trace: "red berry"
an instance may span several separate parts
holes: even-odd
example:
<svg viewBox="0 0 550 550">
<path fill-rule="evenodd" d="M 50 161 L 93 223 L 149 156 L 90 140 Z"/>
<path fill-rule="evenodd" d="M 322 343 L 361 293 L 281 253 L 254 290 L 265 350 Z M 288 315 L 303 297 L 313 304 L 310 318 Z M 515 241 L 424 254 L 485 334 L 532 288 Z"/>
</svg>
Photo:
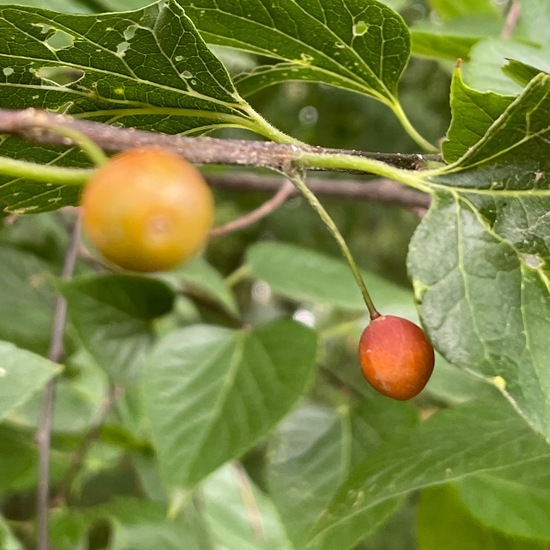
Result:
<svg viewBox="0 0 550 550">
<path fill-rule="evenodd" d="M 433 347 L 420 327 L 404 318 L 393 316 L 380 316 L 370 322 L 363 332 L 359 346 L 359 356 L 362 373 L 371 386 L 379 392 L 389 397 L 399 400 L 407 400 L 413 398 L 425 387 L 432 373 L 435 359 Z"/>
</svg>

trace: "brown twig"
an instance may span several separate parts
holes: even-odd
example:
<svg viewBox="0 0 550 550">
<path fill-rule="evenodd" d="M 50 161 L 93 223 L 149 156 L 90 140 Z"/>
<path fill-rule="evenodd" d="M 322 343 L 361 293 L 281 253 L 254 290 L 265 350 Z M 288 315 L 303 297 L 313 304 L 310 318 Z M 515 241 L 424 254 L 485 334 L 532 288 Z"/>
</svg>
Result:
<svg viewBox="0 0 550 550">
<path fill-rule="evenodd" d="M 45 389 L 41 414 L 36 436 L 39 456 L 38 473 L 37 504 L 37 550 L 48 550 L 49 546 L 48 528 L 50 480 L 50 458 L 51 432 L 53 420 L 53 412 L 55 401 L 56 379 L 52 378 L 48 383 Z M 59 362 L 63 354 L 63 337 L 67 312 L 67 301 L 59 294 L 56 299 L 52 334 L 48 358 L 54 362 Z M 66 254 L 62 274 L 62 279 L 67 280 L 71 278 L 73 273 L 79 248 L 80 230 L 80 221 L 77 216 L 73 227 L 71 241 Z"/>
<path fill-rule="evenodd" d="M 270 199 L 266 201 L 259 207 L 251 211 L 245 215 L 223 225 L 213 228 L 210 232 L 210 236 L 220 236 L 243 229 L 249 226 L 270 214 L 283 204 L 292 194 L 294 190 L 293 184 L 287 180 L 280 187 L 274 196 Z"/>
<path fill-rule="evenodd" d="M 241 166 L 265 167 L 282 170 L 300 152 L 313 152 L 319 154 L 347 154 L 381 161 L 398 168 L 413 170 L 420 170 L 430 161 L 440 159 L 435 155 L 369 153 L 360 151 L 282 144 L 266 141 L 258 141 L 223 139 L 204 137 L 195 138 L 110 126 L 106 124 L 77 119 L 66 115 L 60 115 L 34 109 L 18 110 L 0 109 L 0 133 L 16 134 L 37 143 L 54 144 L 69 146 L 73 145 L 70 139 L 48 130 L 49 127 L 60 126 L 75 130 L 89 138 L 102 149 L 108 151 L 119 151 L 137 147 L 155 145 L 171 149 L 187 158 L 190 162 L 198 164 L 217 164 Z"/>
<path fill-rule="evenodd" d="M 318 196 L 346 199 L 360 199 L 392 204 L 409 208 L 427 208 L 430 204 L 430 197 L 423 193 L 406 188 L 396 182 L 381 178 L 366 181 L 338 178 L 330 179 L 308 176 L 307 181 L 308 187 Z M 282 177 L 254 174 L 253 173 L 227 173 L 222 175 L 214 174 L 207 174 L 207 180 L 213 187 L 221 189 L 266 192 L 273 192 L 278 190 L 281 186 Z M 300 194 L 296 191 L 292 190 L 292 197 Z"/>
</svg>

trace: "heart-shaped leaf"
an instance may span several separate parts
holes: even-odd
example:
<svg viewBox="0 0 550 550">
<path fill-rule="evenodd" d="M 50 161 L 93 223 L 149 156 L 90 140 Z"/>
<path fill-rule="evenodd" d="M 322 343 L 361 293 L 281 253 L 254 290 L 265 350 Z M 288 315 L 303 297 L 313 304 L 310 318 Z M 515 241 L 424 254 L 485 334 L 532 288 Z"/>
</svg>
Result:
<svg viewBox="0 0 550 550">
<path fill-rule="evenodd" d="M 306 327 L 288 320 L 280 320 L 253 330 L 234 331 L 217 327 L 194 326 L 171 333 L 160 342 L 147 360 L 144 388 L 153 435 L 162 473 L 168 485 L 191 487 L 228 460 L 239 457 L 270 430 L 289 410 L 306 390 L 311 377 L 316 355 L 316 334 Z"/>
<path fill-rule="evenodd" d="M 67 299 L 71 321 L 87 349 L 101 367 L 115 380 L 125 385 L 134 382 L 139 374 L 147 352 L 153 342 L 154 333 L 151 321 L 169 312 L 173 306 L 174 292 L 164 283 L 154 279 L 129 275 L 107 275 L 99 277 L 82 277 L 63 284 L 61 290 Z"/>
</svg>

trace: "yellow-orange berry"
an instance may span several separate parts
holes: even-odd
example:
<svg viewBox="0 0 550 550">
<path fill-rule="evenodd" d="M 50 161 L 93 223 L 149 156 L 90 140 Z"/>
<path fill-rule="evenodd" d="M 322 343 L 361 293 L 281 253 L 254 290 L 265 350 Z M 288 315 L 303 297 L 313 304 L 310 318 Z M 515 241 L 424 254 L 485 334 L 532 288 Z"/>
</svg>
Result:
<svg viewBox="0 0 550 550">
<path fill-rule="evenodd" d="M 213 221 L 214 206 L 211 192 L 201 173 L 191 164 L 174 153 L 155 147 L 132 149 L 116 155 L 96 170 L 84 189 L 81 200 L 82 225 L 90 241 L 105 258 L 124 269 L 141 272 L 150 272 L 171 269 L 194 255 L 204 246 Z"/>
</svg>

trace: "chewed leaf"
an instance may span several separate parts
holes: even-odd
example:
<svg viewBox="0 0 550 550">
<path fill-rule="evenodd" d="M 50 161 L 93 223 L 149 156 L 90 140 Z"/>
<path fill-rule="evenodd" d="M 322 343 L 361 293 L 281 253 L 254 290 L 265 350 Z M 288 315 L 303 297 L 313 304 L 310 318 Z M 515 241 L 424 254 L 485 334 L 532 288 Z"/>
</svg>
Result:
<svg viewBox="0 0 550 550">
<path fill-rule="evenodd" d="M 466 200 L 443 194 L 435 198 L 432 209 L 417 231 L 411 243 L 409 265 L 417 295 L 422 304 L 421 311 L 424 323 L 436 347 L 452 363 L 485 376 L 494 381 L 536 429 L 550 439 L 550 409 L 547 404 L 550 393 L 550 371 L 548 367 L 547 343 L 550 332 L 550 287 L 546 265 L 550 258 L 544 238 L 548 233 L 548 225 L 538 215 L 536 205 L 528 201 L 514 205 L 524 212 L 525 219 L 513 218 L 522 226 L 512 228 L 507 225 L 504 201 L 496 199 L 497 220 L 491 229 L 479 211 Z M 514 241 L 518 230 L 523 233 L 525 254 Z M 445 233 L 440 231 L 441 224 L 445 224 Z"/>
<path fill-rule="evenodd" d="M 456 70 L 453 81 L 452 92 L 453 119 L 443 150 L 446 160 L 454 162 L 432 180 L 451 187 L 464 188 L 486 188 L 510 191 L 532 191 L 536 189 L 547 189 L 550 182 L 550 143 L 548 139 L 550 132 L 550 74 L 538 73 L 517 97 L 503 96 L 497 94 L 476 92 L 463 83 L 460 70 Z M 523 174 L 518 178 L 518 169 Z"/>
<path fill-rule="evenodd" d="M 468 152 L 469 148 L 477 144 L 488 131 L 495 122 L 511 104 L 514 98 L 490 92 L 479 92 L 469 87 L 464 83 L 460 69 L 456 69 L 451 87 L 451 105 L 453 116 L 452 122 L 442 146 L 442 152 L 446 161 L 452 164 Z"/>
<path fill-rule="evenodd" d="M 52 11 L 13 6 L 0 6 L 0 108 L 19 109 L 34 107 L 96 121 L 175 134 L 195 133 L 222 126 L 243 126 L 254 130 L 254 112 L 238 94 L 224 66 L 206 46 L 191 21 L 176 1 L 163 1 L 133 12 L 103 14 L 99 16 L 56 13 Z M 3 176 L 0 180 L 0 200 L 10 211 L 33 212 L 56 209 L 78 201 L 78 188 L 10 179 Z M 89 163 L 83 154 L 61 148 L 35 146 L 14 137 L 3 137 L 2 155 L 40 163 L 80 166 Z"/>
<path fill-rule="evenodd" d="M 534 428 L 550 440 L 550 375 L 547 346 L 550 330 L 550 220 L 550 74 L 538 73 L 517 97 L 478 92 L 465 85 L 458 70 L 455 74 L 452 89 L 453 120 L 443 150 L 450 165 L 424 176 L 435 192 L 431 209 L 418 228 L 410 244 L 409 270 L 421 310 L 421 318 L 437 350 L 451 362 L 491 381 L 502 391 Z"/>
<path fill-rule="evenodd" d="M 235 122 L 231 117 L 245 117 L 241 109 L 245 105 L 239 97 L 225 68 L 204 44 L 189 18 L 176 2 L 160 2 L 134 12 L 104 14 L 100 17 L 58 13 L 21 7 L 0 7 L 0 62 L 4 68 L 4 83 L 0 82 L 0 105 L 12 108 L 38 107 L 58 110 L 81 117 L 98 119 L 131 126 L 145 127 L 172 132 L 183 132 L 214 123 Z"/>
<path fill-rule="evenodd" d="M 410 38 L 408 29 L 400 15 L 376 0 L 357 2 L 349 0 L 323 0 L 316 2 L 296 2 L 289 0 L 279 0 L 268 2 L 257 0 L 179 0 L 208 42 L 229 46 L 258 53 L 283 61 L 284 65 L 277 66 L 272 70 L 260 70 L 247 77 L 247 88 L 255 89 L 284 80 L 294 79 L 316 81 L 369 95 L 389 104 L 394 103 L 399 79 L 409 58 Z"/>
</svg>

